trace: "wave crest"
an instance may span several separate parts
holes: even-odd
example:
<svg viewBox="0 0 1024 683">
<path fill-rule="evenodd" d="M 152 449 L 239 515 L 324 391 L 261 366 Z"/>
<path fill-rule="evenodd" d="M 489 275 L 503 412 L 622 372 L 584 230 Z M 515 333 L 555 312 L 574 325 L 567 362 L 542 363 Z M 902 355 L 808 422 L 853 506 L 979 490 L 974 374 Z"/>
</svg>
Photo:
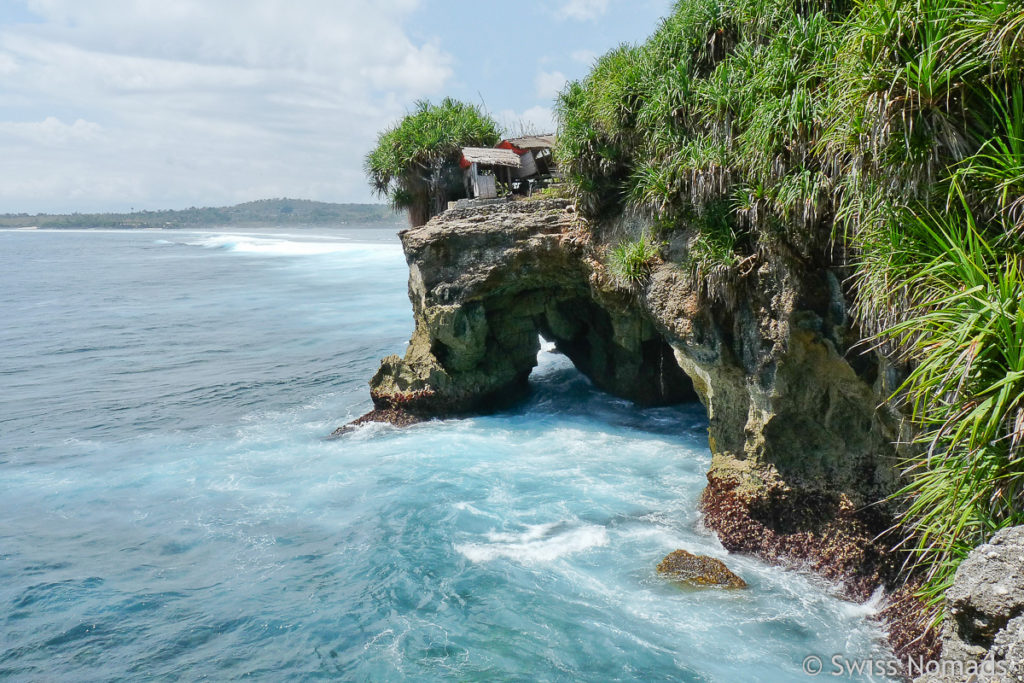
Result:
<svg viewBox="0 0 1024 683">
<path fill-rule="evenodd" d="M 219 249 L 235 252 L 275 256 L 311 256 L 344 253 L 360 255 L 370 255 L 380 253 L 390 253 L 398 249 L 398 245 L 351 242 L 315 242 L 288 240 L 277 237 L 259 237 L 235 234 L 221 234 L 209 236 L 186 244 L 190 246 Z"/>
</svg>

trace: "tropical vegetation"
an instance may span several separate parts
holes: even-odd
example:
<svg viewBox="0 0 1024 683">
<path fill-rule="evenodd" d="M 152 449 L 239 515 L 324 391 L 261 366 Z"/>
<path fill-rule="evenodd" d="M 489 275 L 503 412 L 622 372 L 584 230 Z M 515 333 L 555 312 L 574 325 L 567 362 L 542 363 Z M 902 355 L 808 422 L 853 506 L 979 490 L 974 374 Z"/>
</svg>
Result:
<svg viewBox="0 0 1024 683">
<path fill-rule="evenodd" d="M 620 46 L 599 58 L 589 76 L 568 85 L 556 103 L 560 120 L 558 159 L 581 212 L 593 220 L 637 212 L 659 231 L 688 230 L 694 268 L 726 277 L 754 258 L 786 258 L 811 266 L 839 266 L 851 272 L 853 306 L 861 327 L 911 372 L 893 400 L 904 403 L 918 433 L 901 492 L 903 544 L 925 579 L 924 595 L 939 610 L 942 593 L 965 554 L 1003 526 L 1024 523 L 1024 197 L 1024 4 L 1019 0 L 681 0 L 645 44 Z"/>
<path fill-rule="evenodd" d="M 458 165 L 461 149 L 468 146 L 492 147 L 500 140 L 500 131 L 494 120 L 477 106 L 446 98 L 436 105 L 426 101 L 417 102 L 413 111 L 396 124 L 380 133 L 375 147 L 365 158 L 365 171 L 376 194 L 388 199 L 394 209 L 407 211 L 411 226 L 421 225 L 445 209 L 449 197 L 461 196 L 462 183 Z"/>
<path fill-rule="evenodd" d="M 640 284 L 649 274 L 651 265 L 659 256 L 659 245 L 655 244 L 649 236 L 645 234 L 633 241 L 625 241 L 611 251 L 609 264 L 612 275 L 621 282 L 627 285 Z"/>
</svg>

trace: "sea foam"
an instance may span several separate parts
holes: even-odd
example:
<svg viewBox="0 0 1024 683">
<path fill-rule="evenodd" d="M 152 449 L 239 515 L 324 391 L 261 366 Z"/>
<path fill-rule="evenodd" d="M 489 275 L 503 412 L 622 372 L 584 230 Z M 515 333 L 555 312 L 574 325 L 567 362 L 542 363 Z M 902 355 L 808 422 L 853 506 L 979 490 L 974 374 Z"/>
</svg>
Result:
<svg viewBox="0 0 1024 683">
<path fill-rule="evenodd" d="M 546 563 L 593 548 L 607 545 L 609 541 L 608 532 L 602 527 L 593 525 L 571 528 L 559 533 L 554 532 L 563 525 L 555 523 L 528 526 L 525 531 L 515 534 L 493 531 L 487 534 L 490 543 L 467 543 L 455 545 L 455 549 L 471 561 L 479 563 L 505 558 L 525 563 Z"/>
</svg>

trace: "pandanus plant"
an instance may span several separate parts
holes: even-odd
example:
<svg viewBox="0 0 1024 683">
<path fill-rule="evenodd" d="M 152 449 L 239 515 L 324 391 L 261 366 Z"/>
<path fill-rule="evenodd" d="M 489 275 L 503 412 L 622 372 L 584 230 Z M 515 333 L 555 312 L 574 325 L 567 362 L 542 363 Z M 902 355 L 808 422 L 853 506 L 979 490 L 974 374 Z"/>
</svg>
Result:
<svg viewBox="0 0 1024 683">
<path fill-rule="evenodd" d="M 397 124 L 380 133 L 375 148 L 366 156 L 364 168 L 371 185 L 378 195 L 387 198 L 396 211 L 407 210 L 411 226 L 421 225 L 444 209 L 451 189 L 461 185 L 458 174 L 458 164 L 462 148 L 474 146 L 489 147 L 500 141 L 499 129 L 494 120 L 477 106 L 446 98 L 436 106 L 427 101 L 418 101 L 414 109 Z"/>
</svg>

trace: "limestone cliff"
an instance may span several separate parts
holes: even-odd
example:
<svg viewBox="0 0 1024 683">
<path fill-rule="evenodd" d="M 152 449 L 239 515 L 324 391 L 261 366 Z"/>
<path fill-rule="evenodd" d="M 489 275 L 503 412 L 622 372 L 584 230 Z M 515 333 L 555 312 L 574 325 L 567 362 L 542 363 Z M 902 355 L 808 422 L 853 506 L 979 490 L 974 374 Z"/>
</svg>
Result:
<svg viewBox="0 0 1024 683">
<path fill-rule="evenodd" d="M 424 226 L 400 232 L 410 271 L 409 288 L 416 328 L 404 357 L 385 357 L 370 387 L 378 411 L 424 417 L 493 409 L 523 396 L 538 352 L 538 335 L 554 342 L 599 388 L 646 405 L 699 398 L 707 408 L 713 462 L 702 502 L 707 526 L 718 532 L 727 548 L 804 562 L 830 577 L 844 580 L 853 594 L 864 597 L 895 574 L 893 564 L 873 538 L 891 522 L 886 510 L 874 504 L 894 489 L 897 471 L 893 446 L 901 422 L 880 405 L 891 384 L 876 355 L 855 346 L 861 335 L 850 325 L 839 274 L 796 253 L 765 253 L 725 271 L 697 276 L 687 262 L 687 234 L 679 234 L 668 244 L 642 284 L 623 285 L 610 277 L 604 264 L 609 246 L 638 229 L 627 225 L 582 227 L 567 201 L 514 202 L 445 212 Z"/>
<path fill-rule="evenodd" d="M 576 215 L 566 201 L 520 202 L 449 211 L 420 227 L 400 232 L 410 271 L 409 288 L 416 328 L 404 358 L 387 357 L 371 383 L 373 401 L 378 408 L 399 407 L 423 416 L 485 410 L 522 397 L 538 350 L 538 334 L 554 342 L 598 387 L 643 404 L 671 403 L 698 396 L 708 410 L 714 464 L 711 479 L 741 495 L 810 496 L 821 513 L 837 512 L 844 503 L 857 507 L 877 500 L 893 486 L 893 442 L 898 423 L 879 407 L 879 367 L 873 356 L 850 349 L 859 336 L 851 331 L 837 274 L 766 258 L 729 284 L 729 295 L 716 295 L 685 266 L 685 240 L 670 244 L 643 287 L 619 285 L 605 272 L 602 240 L 577 227 Z"/>
</svg>

